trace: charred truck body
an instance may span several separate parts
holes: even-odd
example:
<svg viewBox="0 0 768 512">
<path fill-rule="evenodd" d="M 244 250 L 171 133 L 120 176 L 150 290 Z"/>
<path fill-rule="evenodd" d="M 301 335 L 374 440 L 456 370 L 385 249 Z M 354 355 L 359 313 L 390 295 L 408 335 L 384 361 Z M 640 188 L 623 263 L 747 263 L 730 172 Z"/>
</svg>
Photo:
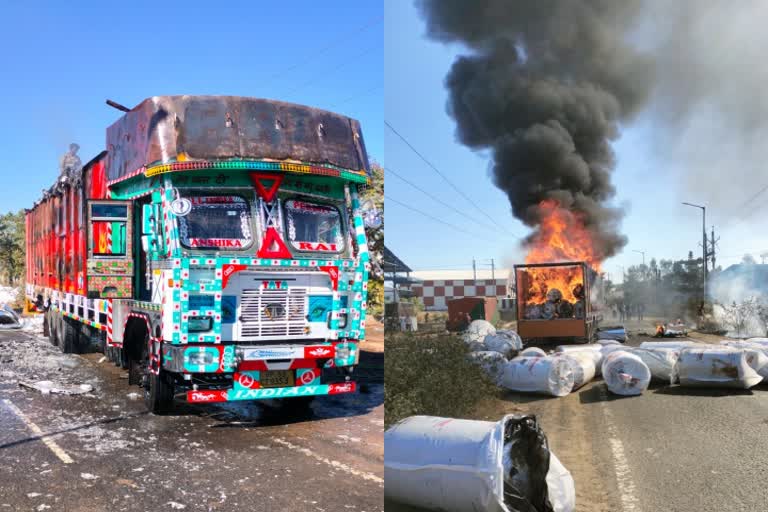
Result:
<svg viewBox="0 0 768 512">
<path fill-rule="evenodd" d="M 598 273 L 582 262 L 567 262 L 518 265 L 514 266 L 517 297 L 517 325 L 518 333 L 524 340 L 537 339 L 559 339 L 568 338 L 580 340 L 591 340 L 595 335 L 601 318 L 600 309 L 602 291 Z"/>
<path fill-rule="evenodd" d="M 27 297 L 45 309 L 46 334 L 67 353 L 97 341 L 111 360 L 129 369 L 130 382 L 143 385 L 147 407 L 158 414 L 170 410 L 174 397 L 196 402 L 286 398 L 305 404 L 311 396 L 354 392 L 353 369 L 359 359 L 359 343 L 364 339 L 369 258 L 358 191 L 369 181 L 369 166 L 359 123 L 344 116 L 299 105 L 261 99 L 220 96 L 160 96 L 145 100 L 107 129 L 107 149 L 72 175 L 63 177 L 27 214 Z"/>
</svg>

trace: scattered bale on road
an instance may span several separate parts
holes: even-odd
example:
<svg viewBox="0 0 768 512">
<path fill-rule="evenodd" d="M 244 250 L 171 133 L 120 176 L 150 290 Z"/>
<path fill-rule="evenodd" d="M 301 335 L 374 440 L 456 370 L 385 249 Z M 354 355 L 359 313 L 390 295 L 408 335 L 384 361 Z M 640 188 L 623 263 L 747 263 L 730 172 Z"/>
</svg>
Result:
<svg viewBox="0 0 768 512">
<path fill-rule="evenodd" d="M 687 348 L 681 351 L 678 363 L 679 380 L 682 386 L 703 387 L 724 387 L 744 389 L 749 389 L 762 381 L 762 377 L 749 365 L 747 352 L 723 346 L 722 348 Z"/>
<path fill-rule="evenodd" d="M 575 508 L 575 488 L 572 476 L 549 449 L 546 437 L 534 416 L 509 415 L 497 422 L 493 422 L 426 416 L 409 417 L 387 430 L 384 435 L 385 498 L 429 510 L 440 510 L 446 512 L 524 510 L 554 510 L 560 512 L 573 512 Z"/>
<path fill-rule="evenodd" d="M 505 367 L 501 382 L 503 387 L 512 391 L 537 393 L 560 397 L 568 395 L 573 389 L 574 383 L 574 372 L 571 362 L 561 357 L 546 356 L 548 357 L 518 357 L 510 361 Z"/>
<path fill-rule="evenodd" d="M 643 362 L 641 358 L 627 351 L 619 350 L 612 352 L 605 357 L 602 368 L 603 377 L 607 387 L 610 392 L 618 395 L 629 396 L 642 394 L 648 387 L 651 377 L 651 373 L 647 365 Z"/>
</svg>

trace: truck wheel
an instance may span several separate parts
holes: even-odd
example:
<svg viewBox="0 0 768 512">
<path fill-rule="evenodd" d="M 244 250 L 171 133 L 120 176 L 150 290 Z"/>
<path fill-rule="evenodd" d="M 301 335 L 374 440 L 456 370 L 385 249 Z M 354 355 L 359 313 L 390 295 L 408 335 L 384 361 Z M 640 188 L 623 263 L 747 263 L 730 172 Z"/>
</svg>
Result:
<svg viewBox="0 0 768 512">
<path fill-rule="evenodd" d="M 62 318 L 62 336 L 60 339 L 62 352 L 66 354 L 77 353 L 79 342 L 79 333 L 74 324 L 73 321 L 67 318 Z"/>
<path fill-rule="evenodd" d="M 158 415 L 163 415 L 172 412 L 173 408 L 174 385 L 167 373 L 161 370 L 159 374 L 152 373 L 147 369 L 145 377 L 144 388 L 144 399 L 147 409 L 151 412 Z"/>
</svg>

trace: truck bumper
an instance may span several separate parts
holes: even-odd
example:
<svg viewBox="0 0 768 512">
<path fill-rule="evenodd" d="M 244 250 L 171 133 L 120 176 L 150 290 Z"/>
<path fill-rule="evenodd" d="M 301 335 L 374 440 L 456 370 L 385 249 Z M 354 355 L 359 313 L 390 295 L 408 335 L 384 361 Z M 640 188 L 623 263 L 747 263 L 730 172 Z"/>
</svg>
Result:
<svg viewBox="0 0 768 512">
<path fill-rule="evenodd" d="M 342 383 L 337 383 L 274 388 L 240 389 L 186 391 L 186 401 L 192 403 L 206 403 L 248 400 L 252 400 L 299 397 L 330 395 L 352 393 L 356 391 L 357 387 L 356 382 L 350 381 Z"/>
</svg>

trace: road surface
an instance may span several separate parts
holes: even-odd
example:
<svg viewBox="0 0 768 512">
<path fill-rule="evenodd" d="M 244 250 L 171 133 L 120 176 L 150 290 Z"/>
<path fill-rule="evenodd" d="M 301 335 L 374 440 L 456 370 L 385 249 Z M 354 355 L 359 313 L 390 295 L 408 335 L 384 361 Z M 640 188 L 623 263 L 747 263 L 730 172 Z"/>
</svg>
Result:
<svg viewBox="0 0 768 512">
<path fill-rule="evenodd" d="M 748 391 L 717 389 L 704 390 L 654 384 L 643 395 L 635 397 L 617 397 L 608 393 L 602 380 L 598 379 L 564 398 L 545 398 L 508 392 L 501 399 L 489 401 L 477 412 L 477 419 L 498 420 L 505 414 L 516 412 L 531 412 L 537 415 L 549 439 L 552 450 L 573 474 L 577 493 L 577 512 L 732 512 L 768 510 L 768 487 L 766 483 L 768 463 L 768 384 L 761 384 Z M 387 502 L 387 510 L 416 511 Z M 648 338 L 635 337 L 630 344 L 635 345 Z"/>
<path fill-rule="evenodd" d="M 0 332 L 0 510 L 85 512 L 150 510 L 359 511 L 383 511 L 383 353 L 362 352 L 361 371 L 364 392 L 351 397 L 319 397 L 308 416 L 291 415 L 277 403 L 249 403 L 201 407 L 185 406 L 174 416 L 158 417 L 145 412 L 138 387 L 127 385 L 127 374 L 96 354 L 63 356 L 41 336 L 27 332 Z M 61 384 L 93 384 L 93 396 L 45 395 L 18 387 L 18 380 L 51 380 Z"/>
</svg>

